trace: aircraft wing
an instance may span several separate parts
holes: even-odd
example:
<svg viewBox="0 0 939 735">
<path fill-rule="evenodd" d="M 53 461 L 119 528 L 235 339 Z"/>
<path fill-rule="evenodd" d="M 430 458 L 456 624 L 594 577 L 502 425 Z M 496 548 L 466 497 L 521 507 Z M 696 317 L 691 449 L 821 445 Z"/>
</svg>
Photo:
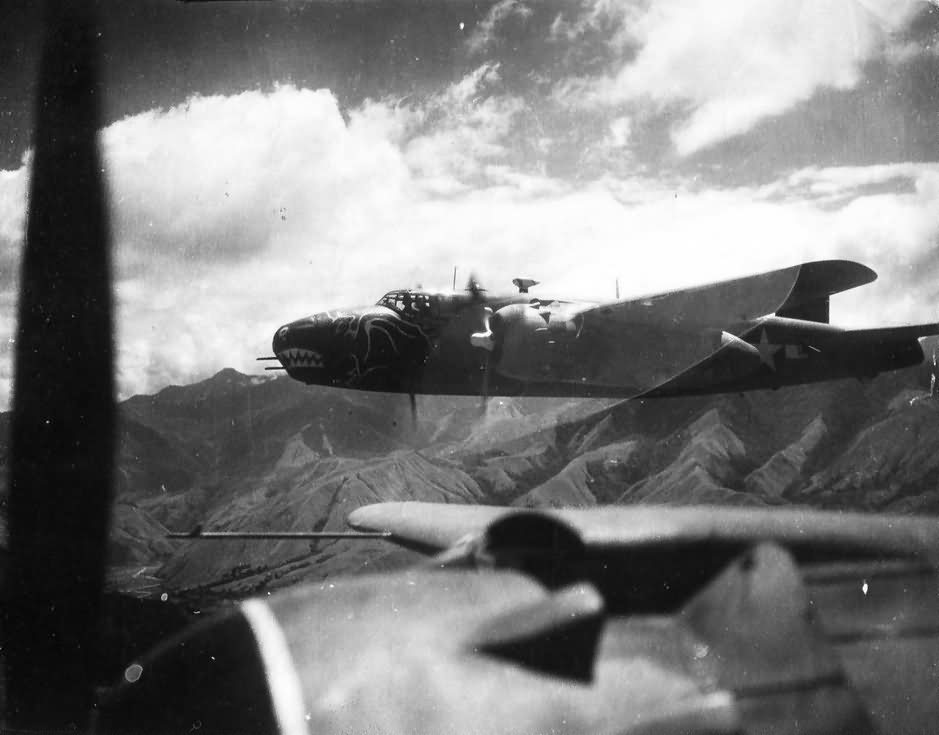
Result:
<svg viewBox="0 0 939 735">
<path fill-rule="evenodd" d="M 135 662 L 100 706 L 99 733 L 127 733 L 142 721 L 155 731 L 183 731 L 197 720 L 203 732 L 369 732 L 423 734 L 449 732 L 674 734 L 927 732 L 939 716 L 935 664 L 939 657 L 939 577 L 929 557 L 939 539 L 936 520 L 776 509 L 614 507 L 536 512 L 508 508 L 406 503 L 365 506 L 349 516 L 355 528 L 391 532 L 398 542 L 446 551 L 430 563 L 395 572 L 331 579 L 248 601 L 194 627 Z"/>
<path fill-rule="evenodd" d="M 669 330 L 725 329 L 734 324 L 781 311 L 788 311 L 840 292 L 866 284 L 876 279 L 876 272 L 861 264 L 845 260 L 826 260 L 805 263 L 791 267 L 705 285 L 590 307 L 581 311 L 585 328 L 647 325 Z"/>
<path fill-rule="evenodd" d="M 352 512 L 347 518 L 348 524 L 357 530 L 380 530 L 391 533 L 389 540 L 399 544 L 412 546 L 431 553 L 451 548 L 466 537 L 478 536 L 492 521 L 513 510 L 505 507 L 408 502 L 390 502 L 363 506 Z"/>
<path fill-rule="evenodd" d="M 590 379 L 593 383 L 629 386 L 637 396 L 654 389 L 709 358 L 722 348 L 725 333 L 736 334 L 745 323 L 770 314 L 827 313 L 828 295 L 873 281 L 877 274 L 865 266 L 851 261 L 827 260 L 806 263 L 792 267 L 692 288 L 584 308 L 573 317 L 582 319 L 581 338 L 592 345 L 594 354 L 603 355 L 602 364 L 608 367 Z"/>
<path fill-rule="evenodd" d="M 744 545 L 770 541 L 788 548 L 808 553 L 825 551 L 833 555 L 857 553 L 928 557 L 939 550 L 939 523 L 932 519 L 793 508 L 762 509 L 717 507 L 614 506 L 592 509 L 548 509 L 536 511 L 494 506 L 472 506 L 415 502 L 393 502 L 364 506 L 349 514 L 348 523 L 357 530 L 390 532 L 390 540 L 403 545 L 434 551 L 443 551 L 474 538 L 480 538 L 498 522 L 512 520 L 514 524 L 533 516 L 559 521 L 579 537 L 587 549 L 628 549 L 719 544 Z"/>
</svg>

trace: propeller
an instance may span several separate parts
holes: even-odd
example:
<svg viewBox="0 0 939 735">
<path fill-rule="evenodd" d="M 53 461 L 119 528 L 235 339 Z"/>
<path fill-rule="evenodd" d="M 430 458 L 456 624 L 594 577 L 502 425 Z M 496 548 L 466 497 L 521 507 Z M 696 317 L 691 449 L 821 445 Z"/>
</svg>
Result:
<svg viewBox="0 0 939 735">
<path fill-rule="evenodd" d="M 478 303 L 484 300 L 486 289 L 481 284 L 475 273 L 471 272 L 464 290 L 470 294 L 472 303 Z"/>
<path fill-rule="evenodd" d="M 471 304 L 477 305 L 484 302 L 486 289 L 482 287 L 475 273 L 471 273 L 467 282 L 465 289 L 470 295 L 470 300 Z M 408 390 L 409 400 L 409 408 L 411 419 L 412 428 L 415 432 L 418 427 L 418 419 L 416 393 L 412 387 Z M 454 265 L 453 277 L 454 281 L 453 285 L 455 291 L 457 267 Z M 484 330 L 486 327 L 486 318 L 484 315 L 481 320 Z M 421 291 L 422 285 L 418 282 L 416 289 Z M 491 314 L 491 308 L 486 310 Z"/>
<path fill-rule="evenodd" d="M 481 416 L 487 415 L 489 395 L 489 381 L 491 358 L 491 352 L 487 351 L 484 356 L 484 360 L 482 368 L 481 400 L 479 410 Z"/>
<path fill-rule="evenodd" d="M 481 395 L 480 413 L 484 415 L 487 410 L 489 394 L 491 355 L 495 347 L 495 342 L 491 328 L 490 320 L 494 312 L 485 301 L 485 290 L 474 273 L 470 273 L 465 290 L 470 294 L 471 303 L 478 319 L 479 329 L 471 333 L 470 342 L 472 346 L 483 350 L 482 378 L 480 391 Z"/>
<path fill-rule="evenodd" d="M 416 398 L 416 394 L 413 390 L 409 392 L 409 403 L 412 426 L 412 430 L 416 432 L 418 425 L 417 407 Z"/>
<path fill-rule="evenodd" d="M 105 184 L 96 139 L 100 125 L 97 34 L 92 2 L 47 2 L 44 11 L 45 38 L 36 93 L 36 121 L 26 234 L 21 273 L 9 468 L 9 531 L 10 563 L 6 606 L 2 610 L 6 696 L 3 727 L 19 731 L 86 731 L 91 710 L 104 579 L 113 474 L 115 419 L 109 241 Z"/>
</svg>

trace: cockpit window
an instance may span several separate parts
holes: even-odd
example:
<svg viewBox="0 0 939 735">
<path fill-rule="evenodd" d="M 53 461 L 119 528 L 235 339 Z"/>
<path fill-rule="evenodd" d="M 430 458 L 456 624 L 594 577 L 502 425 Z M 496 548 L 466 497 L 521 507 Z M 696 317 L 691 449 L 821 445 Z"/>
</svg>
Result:
<svg viewBox="0 0 939 735">
<path fill-rule="evenodd" d="M 430 294 L 423 292 L 417 292 L 409 290 L 391 291 L 381 298 L 377 303 L 407 316 L 421 316 L 431 312 L 435 304 L 435 298 Z"/>
</svg>

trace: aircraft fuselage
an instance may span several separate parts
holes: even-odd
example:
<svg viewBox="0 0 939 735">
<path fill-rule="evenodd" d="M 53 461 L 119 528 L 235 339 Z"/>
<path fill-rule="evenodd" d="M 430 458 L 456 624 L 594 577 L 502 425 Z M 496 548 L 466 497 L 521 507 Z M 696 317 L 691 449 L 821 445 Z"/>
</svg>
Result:
<svg viewBox="0 0 939 735">
<path fill-rule="evenodd" d="M 670 374 L 667 364 L 650 391 L 647 379 L 631 374 L 631 360 L 654 361 L 659 335 L 644 325 L 623 325 L 613 336 L 584 324 L 576 315 L 584 303 L 530 298 L 526 293 L 500 298 L 474 298 L 468 295 L 399 291 L 388 294 L 378 305 L 323 312 L 284 325 L 275 333 L 272 349 L 288 375 L 305 383 L 372 391 L 460 395 L 625 397 L 685 395 L 763 389 L 849 377 L 864 378 L 920 363 L 924 356 L 915 334 L 894 330 L 848 331 L 826 323 L 770 316 L 735 324 L 727 330 L 705 330 L 679 337 L 691 344 L 709 340 L 711 357 Z M 484 333 L 491 327 L 488 350 Z"/>
</svg>

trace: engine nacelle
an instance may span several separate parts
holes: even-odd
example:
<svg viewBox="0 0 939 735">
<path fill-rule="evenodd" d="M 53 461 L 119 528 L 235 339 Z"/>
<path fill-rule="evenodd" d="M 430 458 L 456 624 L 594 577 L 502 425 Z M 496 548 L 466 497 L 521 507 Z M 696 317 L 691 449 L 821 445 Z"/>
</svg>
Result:
<svg viewBox="0 0 939 735">
<path fill-rule="evenodd" d="M 490 320 L 490 325 L 495 341 L 495 350 L 493 356 L 493 366 L 502 374 L 522 380 L 530 379 L 538 372 L 538 361 L 543 359 L 543 352 L 540 348 L 548 338 L 545 319 L 540 315 L 538 304 L 513 304 L 497 310 Z"/>
</svg>

